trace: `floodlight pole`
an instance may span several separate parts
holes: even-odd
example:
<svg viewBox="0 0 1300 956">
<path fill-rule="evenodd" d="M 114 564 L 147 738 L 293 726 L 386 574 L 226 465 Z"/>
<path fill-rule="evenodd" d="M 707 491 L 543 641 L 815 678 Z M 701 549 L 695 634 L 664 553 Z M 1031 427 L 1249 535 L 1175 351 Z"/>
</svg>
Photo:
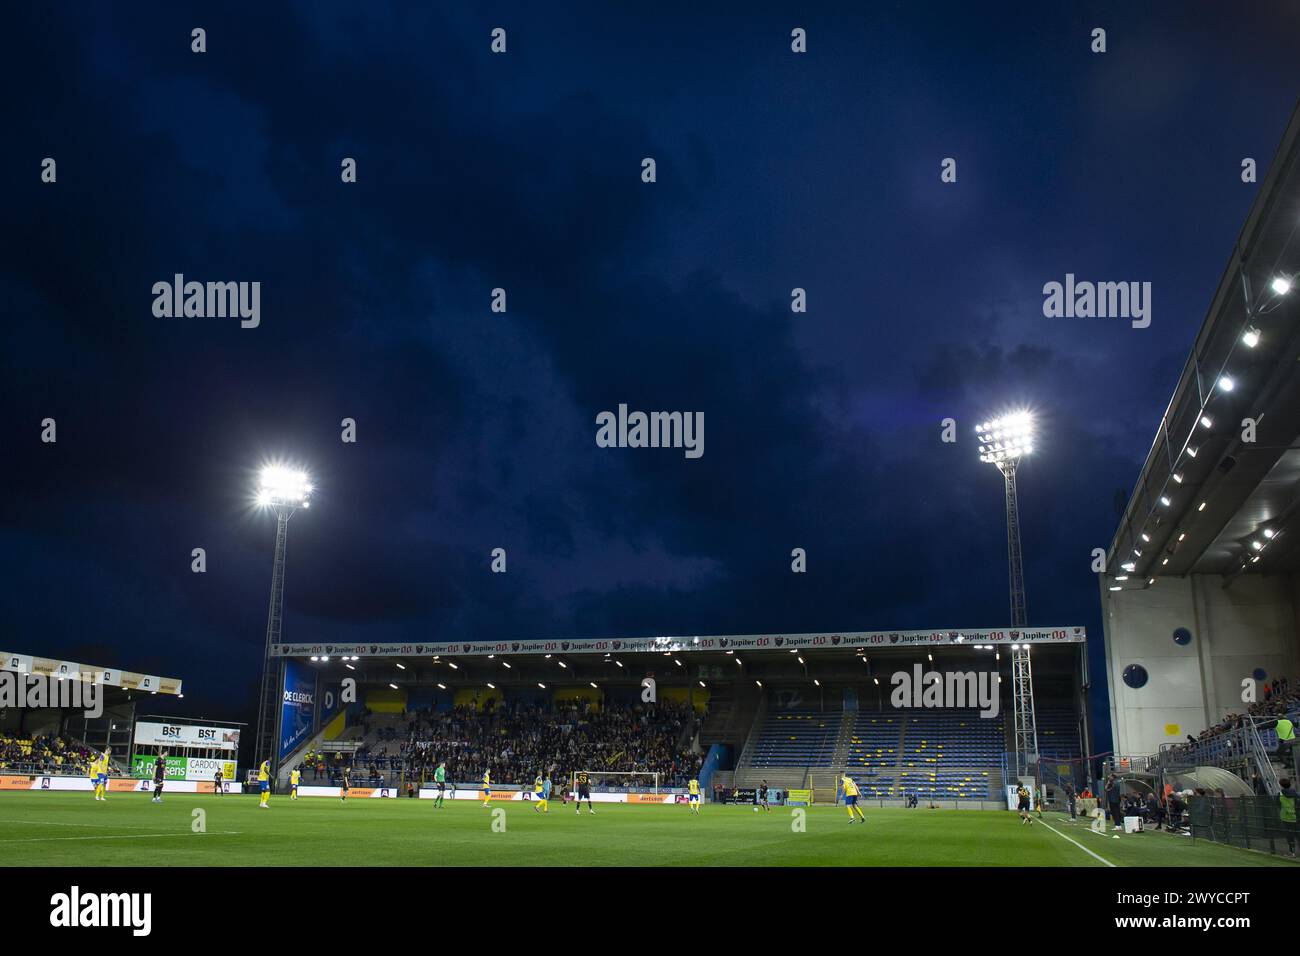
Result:
<svg viewBox="0 0 1300 956">
<path fill-rule="evenodd" d="M 1015 759 L 1017 776 L 1030 775 L 1038 753 L 1029 644 L 1013 640 L 1012 669 L 1013 713 L 1015 733 Z M 1018 458 L 1012 457 L 996 463 L 1004 479 L 1007 526 L 1011 621 L 1013 629 L 1019 631 L 1027 626 L 1026 599 L 1023 572 L 1016 476 Z"/>
<path fill-rule="evenodd" d="M 288 521 L 296 509 L 294 505 L 276 503 L 271 506 L 277 517 L 277 527 L 266 635 L 263 672 L 259 700 L 259 711 L 255 753 L 255 767 L 260 768 L 262 761 L 270 761 L 272 780 L 278 771 L 279 759 L 280 720 L 282 713 L 282 661 L 275 653 L 275 646 L 280 643 Z"/>
</svg>

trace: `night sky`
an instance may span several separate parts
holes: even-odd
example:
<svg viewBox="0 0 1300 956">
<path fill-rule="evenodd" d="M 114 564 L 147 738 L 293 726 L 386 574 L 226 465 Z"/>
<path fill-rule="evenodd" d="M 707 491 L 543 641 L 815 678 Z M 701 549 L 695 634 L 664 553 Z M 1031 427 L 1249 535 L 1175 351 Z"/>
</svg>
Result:
<svg viewBox="0 0 1300 956">
<path fill-rule="evenodd" d="M 1005 626 L 1009 620 L 1001 478 L 977 457 L 973 425 L 1019 405 L 1036 410 L 1043 434 L 1020 479 L 1030 623 L 1088 626 L 1103 701 L 1098 589 L 1089 552 L 1107 546 L 1257 187 L 1240 181 L 1244 156 L 1266 170 L 1296 100 L 1296 5 L 1021 3 L 979 13 L 965 4 L 735 4 L 425 4 L 14 5 L 4 13 L 0 401 L 4 464 L 0 516 L 0 648 L 184 678 L 183 713 L 239 719 L 262 654 L 275 521 L 249 506 L 257 466 L 274 458 L 308 466 L 319 486 L 313 507 L 290 522 L 285 640 L 427 640 Z M 1153 322 L 1044 317 L 1042 285 L 1070 272 L 1085 280 L 1152 282 Z M 705 451 L 597 448 L 595 416 L 618 408 L 704 412 Z M 154 317 L 152 286 L 178 273 L 192 280 L 261 282 L 261 320 Z M 489 572 L 494 547 L 507 549 L 508 573 Z M 790 572 L 793 547 L 807 549 L 808 573 Z M 790 52 L 793 28 L 807 29 L 808 53 Z M 1092 28 L 1107 29 L 1107 53 L 1090 52 Z M 342 158 L 357 159 L 357 183 L 340 182 Z M 943 158 L 957 159 L 957 183 L 940 182 Z M 191 53 L 192 28 L 207 30 L 207 53 Z M 507 30 L 507 53 L 491 53 L 492 28 Z M 207 573 L 190 572 L 194 547 L 207 549 Z M 941 442 L 943 418 L 957 419 L 959 441 Z M 342 419 L 356 419 L 357 443 L 340 441 Z M 43 158 L 57 160 L 57 183 L 41 182 Z M 657 183 L 641 182 L 643 158 L 657 160 Z M 508 312 L 490 311 L 494 287 L 506 289 Z M 43 418 L 57 420 L 57 443 L 41 442 Z M 807 312 L 791 312 L 793 288 L 807 289 Z"/>
</svg>

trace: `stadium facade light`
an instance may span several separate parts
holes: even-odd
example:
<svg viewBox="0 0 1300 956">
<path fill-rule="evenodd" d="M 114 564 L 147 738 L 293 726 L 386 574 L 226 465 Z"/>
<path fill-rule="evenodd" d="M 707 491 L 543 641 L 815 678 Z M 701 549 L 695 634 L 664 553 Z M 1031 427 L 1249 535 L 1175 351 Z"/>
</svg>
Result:
<svg viewBox="0 0 1300 956">
<path fill-rule="evenodd" d="M 396 667 L 401 670 L 406 670 L 406 669 L 405 665 L 399 662 L 396 662 Z"/>
<path fill-rule="evenodd" d="M 589 685 L 594 689 L 598 689 L 597 683 L 593 682 L 589 682 Z"/>
<path fill-rule="evenodd" d="M 1292 282 L 1291 278 L 1284 275 L 1279 275 L 1273 279 L 1270 285 L 1272 291 L 1279 295 L 1284 295 L 1288 294 L 1292 287 Z"/>
<path fill-rule="evenodd" d="M 394 683 L 389 683 L 388 685 L 391 689 L 398 690 L 398 686 Z"/>
<path fill-rule="evenodd" d="M 497 688 L 496 687 L 493 683 L 489 682 L 485 685 L 490 689 L 494 690 Z"/>
<path fill-rule="evenodd" d="M 445 690 L 447 689 L 446 685 L 440 682 L 436 684 L 440 689 Z"/>
<path fill-rule="evenodd" d="M 1249 348 L 1254 348 L 1259 344 L 1261 337 L 1261 333 L 1259 329 L 1254 327 L 1247 327 L 1242 336 L 1242 342 Z"/>
<path fill-rule="evenodd" d="M 1222 391 L 1231 392 L 1235 387 L 1235 382 L 1231 375 L 1221 375 L 1218 381 L 1218 386 Z"/>
<path fill-rule="evenodd" d="M 1207 415 L 1202 415 L 1199 421 L 1200 425 L 1205 428 L 1208 429 L 1212 428 L 1213 424 L 1213 420 Z"/>
</svg>

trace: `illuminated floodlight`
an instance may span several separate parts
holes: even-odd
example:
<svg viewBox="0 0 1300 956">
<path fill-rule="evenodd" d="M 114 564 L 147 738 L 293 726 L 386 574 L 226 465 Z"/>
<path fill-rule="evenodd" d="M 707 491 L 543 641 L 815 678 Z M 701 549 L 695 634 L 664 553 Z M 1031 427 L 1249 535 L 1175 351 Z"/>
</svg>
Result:
<svg viewBox="0 0 1300 956">
<path fill-rule="evenodd" d="M 1261 334 L 1259 329 L 1254 327 L 1249 327 L 1242 333 L 1242 342 L 1248 347 L 1253 349 L 1257 346 L 1260 340 Z"/>
<path fill-rule="evenodd" d="M 1277 295 L 1286 295 L 1290 290 L 1292 286 L 1291 278 L 1280 275 L 1271 280 L 1271 288 Z"/>
<path fill-rule="evenodd" d="M 314 489 L 308 475 L 303 471 L 278 465 L 270 465 L 263 468 L 259 474 L 257 497 L 258 504 L 265 506 L 309 507 L 310 497 Z"/>
<path fill-rule="evenodd" d="M 1235 387 L 1235 381 L 1231 376 L 1225 374 L 1220 377 L 1218 381 L 1218 385 L 1220 389 L 1226 392 L 1231 392 Z"/>
<path fill-rule="evenodd" d="M 1035 425 L 1032 412 L 1020 411 L 976 425 L 976 430 L 981 461 L 997 464 L 1018 459 L 1023 455 L 1032 453 L 1035 436 Z"/>
</svg>

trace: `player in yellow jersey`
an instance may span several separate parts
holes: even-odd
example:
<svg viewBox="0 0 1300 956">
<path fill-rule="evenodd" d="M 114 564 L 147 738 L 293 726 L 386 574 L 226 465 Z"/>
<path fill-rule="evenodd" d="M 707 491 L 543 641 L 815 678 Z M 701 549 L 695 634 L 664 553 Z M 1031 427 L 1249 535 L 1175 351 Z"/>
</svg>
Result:
<svg viewBox="0 0 1300 956">
<path fill-rule="evenodd" d="M 698 815 L 700 811 L 701 799 L 699 780 L 695 779 L 691 779 L 688 784 L 688 806 L 691 812 Z"/>
<path fill-rule="evenodd" d="M 300 779 L 300 770 L 296 768 L 290 773 L 291 796 L 291 800 L 297 801 L 298 797 L 298 791 Z"/>
<path fill-rule="evenodd" d="M 534 800 L 534 804 L 533 808 L 535 812 L 548 813 L 549 800 L 552 784 L 548 773 L 545 777 L 540 775 L 535 779 Z"/>
<path fill-rule="evenodd" d="M 258 773 L 258 777 L 260 793 L 259 808 L 269 808 L 270 784 L 270 764 L 268 760 L 261 763 Z"/>
<path fill-rule="evenodd" d="M 859 790 L 857 784 L 846 772 L 842 777 L 842 785 L 845 803 L 849 816 L 849 822 L 853 823 L 858 819 L 865 823 L 865 814 L 858 805 Z"/>
<path fill-rule="evenodd" d="M 490 786 L 491 782 L 490 775 L 490 770 L 484 770 L 482 781 L 483 805 L 485 807 L 489 806 L 491 793 Z"/>
<path fill-rule="evenodd" d="M 97 800 L 106 801 L 111 755 L 110 749 L 106 748 L 99 757 L 97 768 L 96 787 Z"/>
<path fill-rule="evenodd" d="M 88 778 L 92 786 L 95 801 L 98 802 L 102 800 L 99 782 L 99 765 L 100 755 L 94 752 L 88 761 Z"/>
</svg>

